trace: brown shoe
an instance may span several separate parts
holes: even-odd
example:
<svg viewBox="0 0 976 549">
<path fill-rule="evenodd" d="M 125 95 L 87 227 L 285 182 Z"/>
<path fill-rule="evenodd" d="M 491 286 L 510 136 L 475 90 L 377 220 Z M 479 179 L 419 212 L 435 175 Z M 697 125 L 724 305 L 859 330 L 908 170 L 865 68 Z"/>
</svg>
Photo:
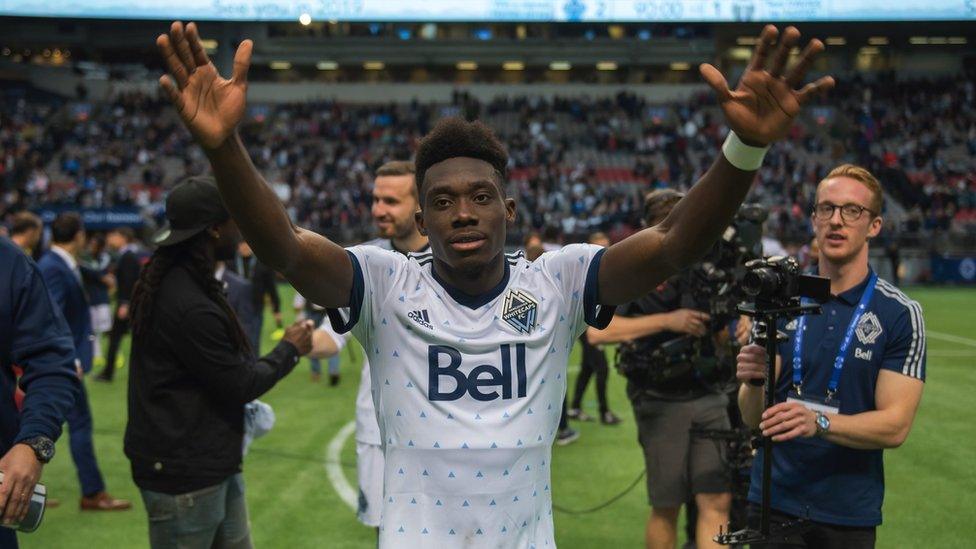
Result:
<svg viewBox="0 0 976 549">
<path fill-rule="evenodd" d="M 82 497 L 80 501 L 80 509 L 84 511 L 86 510 L 95 511 L 114 511 L 127 510 L 131 508 L 131 502 L 120 499 L 115 499 L 106 492 L 102 491 L 91 497 Z"/>
<path fill-rule="evenodd" d="M 47 498 L 45 502 L 45 507 L 48 509 L 55 508 L 60 506 L 60 500 L 55 498 Z"/>
</svg>

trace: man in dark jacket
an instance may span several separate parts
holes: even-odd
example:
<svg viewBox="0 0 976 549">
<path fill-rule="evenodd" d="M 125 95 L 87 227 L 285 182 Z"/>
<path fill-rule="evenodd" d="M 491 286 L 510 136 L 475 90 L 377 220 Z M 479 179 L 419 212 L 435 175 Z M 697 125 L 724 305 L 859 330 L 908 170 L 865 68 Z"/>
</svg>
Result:
<svg viewBox="0 0 976 549">
<path fill-rule="evenodd" d="M 257 360 L 214 272 L 215 261 L 230 258 L 241 236 L 224 207 L 212 178 L 196 177 L 182 182 L 167 197 L 166 210 L 169 225 L 153 238 L 159 247 L 148 262 L 133 294 L 131 312 L 133 334 L 125 447 L 135 483 L 139 486 L 148 513 L 151 546 L 155 549 L 166 547 L 251 547 L 241 467 L 245 404 L 268 391 L 295 367 L 300 356 L 311 351 L 312 323 L 296 323 L 287 329 L 281 342 L 267 355 Z"/>
<path fill-rule="evenodd" d="M 60 214 L 51 224 L 52 248 L 41 258 L 38 265 L 53 300 L 60 309 L 72 334 L 79 376 L 83 380 L 83 375 L 91 371 L 93 360 L 93 331 L 88 299 L 84 289 L 77 257 L 85 243 L 85 232 L 80 216 L 72 212 Z M 131 505 L 129 501 L 112 498 L 105 490 L 105 484 L 96 460 L 93 441 L 93 423 L 87 393 L 82 380 L 75 403 L 66 416 L 69 429 L 71 454 L 77 470 L 82 495 L 80 506 L 82 510 L 104 511 L 129 509 Z"/>
<path fill-rule="evenodd" d="M 59 310 L 52 301 L 37 266 L 9 240 L 0 237 L 0 312 L 0 457 L 0 471 L 5 475 L 0 487 L 0 520 L 18 522 L 25 516 L 30 498 L 43 467 L 54 456 L 54 442 L 59 437 L 66 414 L 73 405 L 79 382 L 76 376 L 74 350 L 71 334 Z M 14 530 L 0 527 L 0 547 L 17 548 Z M 24 392 L 24 399 L 19 410 L 14 397 L 18 385 Z M 22 371 L 19 382 L 13 368 L 16 363 Z"/>
<path fill-rule="evenodd" d="M 119 255 L 114 271 L 117 282 L 117 303 L 111 330 L 109 334 L 109 345 L 105 368 L 95 379 L 102 381 L 112 381 L 117 363 L 117 358 L 122 339 L 128 332 L 130 328 L 129 313 L 129 304 L 135 284 L 139 277 L 141 268 L 146 256 L 145 252 L 136 244 L 134 232 L 129 227 L 120 227 L 112 230 L 108 235 L 107 243 L 110 248 L 118 251 Z"/>
</svg>

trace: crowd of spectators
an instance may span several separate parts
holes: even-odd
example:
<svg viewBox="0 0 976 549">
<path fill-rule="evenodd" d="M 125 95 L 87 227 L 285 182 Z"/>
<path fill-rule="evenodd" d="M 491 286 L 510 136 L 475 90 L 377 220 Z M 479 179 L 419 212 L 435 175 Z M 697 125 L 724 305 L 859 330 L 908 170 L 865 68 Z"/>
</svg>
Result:
<svg viewBox="0 0 976 549">
<path fill-rule="evenodd" d="M 439 117 L 453 115 L 484 119 L 508 145 L 511 157 L 509 192 L 519 200 L 519 222 L 510 235 L 514 244 L 530 231 L 545 231 L 571 242 L 600 229 L 616 240 L 638 229 L 643 194 L 657 187 L 689 188 L 717 156 L 726 131 L 720 111 L 705 92 L 679 104 L 653 105 L 636 96 L 622 93 L 613 98 L 500 98 L 485 104 L 460 91 L 448 103 L 357 105 L 322 102 L 273 106 L 251 105 L 240 130 L 254 160 L 298 223 L 346 243 L 369 237 L 371 170 L 386 160 L 410 158 L 419 140 Z M 770 150 L 752 196 L 771 210 L 768 229 L 782 241 L 799 242 L 808 235 L 807 220 L 815 185 L 832 166 L 850 160 L 876 171 L 889 194 L 889 227 L 910 235 L 937 232 L 976 233 L 976 77 L 969 75 L 927 81 L 897 81 L 888 75 L 869 81 L 843 78 L 829 100 L 809 108 L 788 137 Z M 90 207 L 133 206 L 158 219 L 166 189 L 182 177 L 207 171 L 206 160 L 164 100 L 136 93 L 122 93 L 106 104 L 6 89 L 0 115 L 0 219 L 16 210 L 61 202 Z"/>
</svg>

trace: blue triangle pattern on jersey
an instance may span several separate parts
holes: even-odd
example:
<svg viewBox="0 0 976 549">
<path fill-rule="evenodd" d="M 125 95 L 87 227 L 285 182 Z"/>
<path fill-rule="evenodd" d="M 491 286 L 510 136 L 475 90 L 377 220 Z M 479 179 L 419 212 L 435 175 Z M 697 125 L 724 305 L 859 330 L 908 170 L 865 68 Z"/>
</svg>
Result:
<svg viewBox="0 0 976 549">
<path fill-rule="evenodd" d="M 533 497 L 537 497 L 537 492 L 538 491 L 534 490 L 532 495 Z"/>
<path fill-rule="evenodd" d="M 429 476 L 429 474 L 427 470 L 425 468 L 422 473 L 422 476 Z"/>
<path fill-rule="evenodd" d="M 396 358 L 399 358 L 398 350 L 394 350 L 392 356 Z"/>
<path fill-rule="evenodd" d="M 463 507 L 469 507 L 470 505 L 468 501 L 466 500 L 464 500 L 462 506 Z"/>
<path fill-rule="evenodd" d="M 503 473 L 503 476 L 508 476 L 509 474 L 509 473 L 508 469 L 505 469 Z"/>
<path fill-rule="evenodd" d="M 519 501 L 518 496 L 514 496 L 512 501 L 514 502 L 518 502 Z"/>
<path fill-rule="evenodd" d="M 401 294 L 398 299 L 401 302 L 405 302 L 405 295 L 403 295 Z"/>
<path fill-rule="evenodd" d="M 388 274 L 389 276 L 393 276 L 394 272 L 394 269 L 392 268 L 388 268 Z"/>
<path fill-rule="evenodd" d="M 392 497 L 389 497 L 388 501 L 389 503 L 393 503 L 393 501 L 394 501 Z"/>
<path fill-rule="evenodd" d="M 427 417 L 425 413 L 423 411 L 420 413 L 420 417 L 422 418 L 426 418 Z"/>
<path fill-rule="evenodd" d="M 509 412 L 504 412 L 502 417 L 504 418 L 508 418 L 511 416 L 507 413 Z"/>
<path fill-rule="evenodd" d="M 527 521 L 523 521 L 522 526 L 522 527 L 526 527 L 527 525 Z"/>
<path fill-rule="evenodd" d="M 526 465 L 524 471 L 528 471 L 530 470 L 530 466 L 528 465 Z"/>
<path fill-rule="evenodd" d="M 561 374 L 557 374 L 557 379 L 561 379 Z"/>
<path fill-rule="evenodd" d="M 439 443 L 435 441 L 434 445 L 432 446 L 435 448 L 440 448 L 440 447 Z"/>
<path fill-rule="evenodd" d="M 483 535 L 482 529 L 478 528 L 476 532 L 477 535 Z"/>
<path fill-rule="evenodd" d="M 404 474 L 404 470 L 401 468 L 398 470 L 398 474 L 402 475 Z"/>
<path fill-rule="evenodd" d="M 443 505 L 441 501 L 438 498 L 435 503 L 435 506 L 441 506 Z"/>
<path fill-rule="evenodd" d="M 545 383 L 545 378 L 542 378 L 540 382 L 540 385 Z"/>
<path fill-rule="evenodd" d="M 544 488 L 544 491 L 549 491 L 549 486 L 547 483 Z"/>
<path fill-rule="evenodd" d="M 562 281 L 561 275 L 561 271 L 556 273 L 555 278 L 560 281 Z"/>
<path fill-rule="evenodd" d="M 476 414 L 475 419 L 478 420 L 482 419 L 480 415 L 481 414 Z"/>
<path fill-rule="evenodd" d="M 584 262 L 585 261 L 583 256 L 578 257 L 579 264 L 583 264 Z"/>
<path fill-rule="evenodd" d="M 574 291 L 572 295 L 572 296 L 574 300 L 578 300 L 579 298 L 579 293 L 578 291 Z"/>
<path fill-rule="evenodd" d="M 501 530 L 502 533 L 506 533 L 507 531 L 507 529 L 504 525 Z"/>
<path fill-rule="evenodd" d="M 547 409 L 548 410 L 552 410 L 552 405 L 550 404 L 552 403 L 548 404 Z"/>
<path fill-rule="evenodd" d="M 450 324 L 449 320 L 445 319 L 442 324 L 446 326 L 450 325 Z"/>
<path fill-rule="evenodd" d="M 494 499 L 492 499 L 489 504 L 489 506 L 496 506 L 496 503 Z"/>
<path fill-rule="evenodd" d="M 484 476 L 481 471 L 478 471 L 476 475 L 476 478 L 483 478 Z"/>
<path fill-rule="evenodd" d="M 409 382 L 406 385 L 407 388 L 412 388 L 414 387 L 412 383 L 412 382 L 407 381 Z"/>
<path fill-rule="evenodd" d="M 381 322 L 383 325 L 387 325 L 388 323 L 386 318 L 384 317 Z"/>
<path fill-rule="evenodd" d="M 469 447 L 467 443 L 465 442 L 463 442 L 461 446 L 462 449 L 468 449 Z"/>
<path fill-rule="evenodd" d="M 423 534 L 427 534 L 429 533 L 427 528 L 423 528 L 421 532 Z"/>
<path fill-rule="evenodd" d="M 410 502 L 412 504 L 417 504 L 417 502 L 415 498 L 412 498 Z"/>
<path fill-rule="evenodd" d="M 449 414 L 448 412 L 447 419 L 454 419 L 453 415 L 450 412 Z"/>
<path fill-rule="evenodd" d="M 537 441 L 542 441 L 542 437 L 543 436 L 539 435 Z"/>
<path fill-rule="evenodd" d="M 401 417 L 402 415 L 401 411 L 398 409 L 395 415 L 397 416 L 395 417 Z"/>
<path fill-rule="evenodd" d="M 414 445 L 413 441 L 411 440 L 408 441 L 408 446 L 411 447 L 415 446 Z M 541 441 L 541 436 L 540 439 Z"/>
<path fill-rule="evenodd" d="M 559 318 L 559 322 L 563 322 L 565 321 L 565 317 L 561 314 Z"/>
<path fill-rule="evenodd" d="M 517 446 L 522 446 L 523 444 L 523 443 L 520 438 L 519 440 L 518 438 L 517 442 Z"/>
<path fill-rule="evenodd" d="M 405 531 L 402 525 L 401 525 L 398 530 L 399 533 L 403 533 Z"/>
<path fill-rule="evenodd" d="M 390 385 L 389 379 L 386 379 L 385 381 L 385 385 Z"/>
<path fill-rule="evenodd" d="M 496 443 L 494 442 L 492 442 L 490 446 L 491 449 L 497 449 L 498 447 Z"/>
<path fill-rule="evenodd" d="M 455 478 L 455 475 L 452 470 L 451 472 L 449 472 L 448 478 Z"/>
<path fill-rule="evenodd" d="M 454 530 L 452 528 L 449 532 L 450 535 L 456 535 Z"/>
<path fill-rule="evenodd" d="M 528 415 L 532 415 L 534 413 L 532 409 L 530 408 L 532 407 L 528 408 L 527 416 Z"/>
</svg>

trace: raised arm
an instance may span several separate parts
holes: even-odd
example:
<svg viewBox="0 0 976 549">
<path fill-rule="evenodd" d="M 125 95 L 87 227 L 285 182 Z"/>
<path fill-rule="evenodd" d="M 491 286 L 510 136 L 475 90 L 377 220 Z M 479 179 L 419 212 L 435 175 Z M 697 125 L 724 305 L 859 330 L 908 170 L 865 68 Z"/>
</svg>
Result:
<svg viewBox="0 0 976 549">
<path fill-rule="evenodd" d="M 797 90 L 814 59 L 825 47 L 816 38 L 808 44 L 794 67 L 784 74 L 790 51 L 799 40 L 800 32 L 794 27 L 786 28 L 767 70 L 767 59 L 779 36 L 777 28 L 769 24 L 763 30 L 750 63 L 735 90 L 730 90 L 724 76 L 710 64 L 701 64 L 700 73 L 715 92 L 729 127 L 735 133 L 720 156 L 661 224 L 641 231 L 607 249 L 600 266 L 600 301 L 607 305 L 617 305 L 647 294 L 666 278 L 701 257 L 729 225 L 751 185 L 758 167 L 749 167 L 748 156 L 761 157 L 762 149 L 786 135 L 804 103 L 816 95 L 830 89 L 834 83 L 832 77 L 824 77 Z"/>
<path fill-rule="evenodd" d="M 293 225 L 279 199 L 254 166 L 236 131 L 245 111 L 248 70 L 253 46 L 250 40 L 243 41 L 236 51 L 232 78 L 226 79 L 220 76 L 204 50 L 194 23 L 184 26 L 179 22 L 174 22 L 168 35 L 164 34 L 157 37 L 157 45 L 166 62 L 169 74 L 161 77 L 160 82 L 190 132 L 208 156 L 224 202 L 248 243 L 262 262 L 285 276 L 298 291 L 317 304 L 330 307 L 347 306 L 353 277 L 351 261 L 343 249 L 322 236 Z"/>
</svg>

